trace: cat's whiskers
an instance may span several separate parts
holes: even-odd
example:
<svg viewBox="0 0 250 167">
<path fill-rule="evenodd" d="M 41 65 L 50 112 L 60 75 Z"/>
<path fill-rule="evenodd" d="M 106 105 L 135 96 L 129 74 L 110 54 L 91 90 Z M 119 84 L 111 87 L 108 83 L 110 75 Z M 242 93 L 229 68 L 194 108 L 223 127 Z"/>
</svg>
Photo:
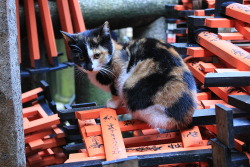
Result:
<svg viewBox="0 0 250 167">
<path fill-rule="evenodd" d="M 104 69 L 109 71 L 111 73 L 116 77 L 111 68 L 111 67 L 106 65 L 106 66 L 101 67 L 104 68 Z"/>
<path fill-rule="evenodd" d="M 76 80 L 78 85 L 82 84 L 81 83 L 81 80 L 83 80 L 85 76 L 85 73 L 81 70 L 77 68 L 75 68 L 75 78 Z"/>
<path fill-rule="evenodd" d="M 109 78 L 112 79 L 113 78 L 111 74 L 110 76 L 110 73 L 109 73 L 103 69 L 98 72 L 103 73 L 101 74 L 105 75 Z"/>
<path fill-rule="evenodd" d="M 105 75 L 109 77 L 110 78 L 108 74 L 104 71 L 98 71 L 103 75 Z"/>
<path fill-rule="evenodd" d="M 115 74 L 111 71 L 110 67 L 104 67 L 99 71 L 105 71 L 105 72 L 112 80 L 113 77 L 117 78 Z"/>
<path fill-rule="evenodd" d="M 87 70 L 86 70 L 78 65 L 75 65 L 79 71 L 81 71 L 85 73 L 87 73 Z"/>
</svg>

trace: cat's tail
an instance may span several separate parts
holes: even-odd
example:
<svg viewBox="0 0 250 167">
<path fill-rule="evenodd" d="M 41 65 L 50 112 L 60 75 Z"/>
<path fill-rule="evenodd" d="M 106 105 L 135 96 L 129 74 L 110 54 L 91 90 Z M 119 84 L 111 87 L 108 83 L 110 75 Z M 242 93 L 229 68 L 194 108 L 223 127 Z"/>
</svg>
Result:
<svg viewBox="0 0 250 167">
<path fill-rule="evenodd" d="M 176 129 L 184 130 L 188 130 L 193 128 L 195 126 L 192 124 L 192 120 L 191 122 L 183 122 L 177 123 L 176 127 L 178 128 Z"/>
<path fill-rule="evenodd" d="M 178 129 L 188 129 L 192 128 L 192 117 L 194 110 L 195 107 L 191 107 L 188 111 L 183 113 L 183 111 L 175 111 L 175 114 L 171 115 L 167 114 L 167 108 L 164 107 L 159 105 L 154 105 L 152 106 L 142 110 L 138 110 L 134 112 L 131 113 L 133 117 L 133 119 L 138 119 L 146 122 L 153 128 L 157 128 L 169 130 Z"/>
<path fill-rule="evenodd" d="M 176 123 L 175 121 L 177 129 L 184 130 L 192 129 L 193 127 L 193 114 L 196 108 L 196 105 L 192 105 L 194 106 L 190 106 L 190 107 L 187 111 L 185 115 L 180 119 L 178 119 L 176 120 L 175 118 Z"/>
</svg>

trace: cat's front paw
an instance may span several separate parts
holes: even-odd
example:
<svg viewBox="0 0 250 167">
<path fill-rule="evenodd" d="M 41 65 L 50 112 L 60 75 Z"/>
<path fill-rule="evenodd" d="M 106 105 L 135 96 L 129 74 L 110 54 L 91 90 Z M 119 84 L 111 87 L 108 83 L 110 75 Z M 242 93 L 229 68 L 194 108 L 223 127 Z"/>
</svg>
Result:
<svg viewBox="0 0 250 167">
<path fill-rule="evenodd" d="M 106 106 L 109 108 L 117 109 L 120 105 L 121 101 L 120 99 L 111 99 L 107 101 Z"/>
</svg>

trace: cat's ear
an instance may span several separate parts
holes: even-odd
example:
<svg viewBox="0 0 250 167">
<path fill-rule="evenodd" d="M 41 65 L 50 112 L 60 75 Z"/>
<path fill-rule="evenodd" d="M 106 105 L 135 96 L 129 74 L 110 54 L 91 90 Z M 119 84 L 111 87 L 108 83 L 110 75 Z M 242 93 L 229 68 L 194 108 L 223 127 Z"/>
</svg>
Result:
<svg viewBox="0 0 250 167">
<path fill-rule="evenodd" d="M 110 36 L 110 31 L 109 22 L 107 21 L 102 25 L 101 30 L 101 35 L 104 36 Z"/>
<path fill-rule="evenodd" d="M 59 31 L 62 33 L 64 40 L 68 43 L 74 43 L 75 41 L 73 34 L 68 33 L 63 31 Z"/>
</svg>

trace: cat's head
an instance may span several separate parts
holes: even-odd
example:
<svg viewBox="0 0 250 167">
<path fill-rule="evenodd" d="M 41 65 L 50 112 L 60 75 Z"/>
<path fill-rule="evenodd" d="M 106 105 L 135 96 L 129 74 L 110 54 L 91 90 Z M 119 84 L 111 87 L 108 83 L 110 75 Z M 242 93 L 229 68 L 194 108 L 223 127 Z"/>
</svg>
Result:
<svg viewBox="0 0 250 167">
<path fill-rule="evenodd" d="M 62 31 L 60 32 L 64 35 L 63 36 L 71 50 L 71 55 L 77 67 L 84 71 L 85 72 L 89 73 L 93 72 L 97 72 L 99 71 L 110 62 L 111 59 L 114 51 L 114 47 L 110 34 L 109 22 L 105 22 L 101 27 L 95 29 L 87 30 L 83 32 L 74 34 L 70 34 Z"/>
</svg>

